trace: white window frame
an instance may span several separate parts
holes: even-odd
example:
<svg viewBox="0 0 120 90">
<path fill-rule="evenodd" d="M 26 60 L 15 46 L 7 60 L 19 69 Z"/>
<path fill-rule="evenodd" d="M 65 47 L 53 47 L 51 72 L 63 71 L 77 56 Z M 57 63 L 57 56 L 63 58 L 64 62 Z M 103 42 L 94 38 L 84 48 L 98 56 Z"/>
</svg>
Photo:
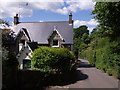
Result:
<svg viewBox="0 0 120 90">
<path fill-rule="evenodd" d="M 53 41 L 55 40 L 52 40 L 52 47 L 59 47 L 60 45 L 59 44 L 59 40 L 56 41 L 58 41 L 58 45 L 53 45 Z"/>
</svg>

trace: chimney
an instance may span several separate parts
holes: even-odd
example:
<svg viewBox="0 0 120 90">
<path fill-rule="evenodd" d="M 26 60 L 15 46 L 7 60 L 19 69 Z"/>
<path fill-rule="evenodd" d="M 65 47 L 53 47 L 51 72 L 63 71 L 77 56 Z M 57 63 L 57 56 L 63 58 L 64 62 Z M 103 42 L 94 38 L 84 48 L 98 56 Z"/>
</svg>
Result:
<svg viewBox="0 0 120 90">
<path fill-rule="evenodd" d="M 19 22 L 19 18 L 17 13 L 15 17 L 14 15 L 14 25 L 17 25 Z"/>
<path fill-rule="evenodd" d="M 72 26 L 73 22 L 72 17 L 72 13 L 70 13 L 69 16 L 69 24 L 71 24 Z"/>
</svg>

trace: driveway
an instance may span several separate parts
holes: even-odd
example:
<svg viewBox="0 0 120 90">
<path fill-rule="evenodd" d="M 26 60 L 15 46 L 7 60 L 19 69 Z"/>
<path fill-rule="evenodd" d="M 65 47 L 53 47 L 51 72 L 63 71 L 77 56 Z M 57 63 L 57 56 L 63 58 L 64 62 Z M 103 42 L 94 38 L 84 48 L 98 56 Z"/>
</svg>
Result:
<svg viewBox="0 0 120 90">
<path fill-rule="evenodd" d="M 53 90 L 53 87 L 54 88 L 72 88 L 70 89 L 75 88 L 118 88 L 119 84 L 118 86 L 118 81 L 120 85 L 120 83 L 119 80 L 115 78 L 112 76 L 108 76 L 108 74 L 102 72 L 94 67 L 91 66 L 87 60 L 79 60 L 77 61 L 81 63 L 77 70 L 79 72 L 76 77 L 74 77 L 76 80 L 76 82 L 66 85 L 62 86 L 52 86 L 52 89 Z M 49 88 L 50 89 L 45 89 L 47 90 L 51 89 Z M 117 90 L 119 89 L 114 89 Z M 54 90 L 57 90 L 55 89 Z"/>
</svg>

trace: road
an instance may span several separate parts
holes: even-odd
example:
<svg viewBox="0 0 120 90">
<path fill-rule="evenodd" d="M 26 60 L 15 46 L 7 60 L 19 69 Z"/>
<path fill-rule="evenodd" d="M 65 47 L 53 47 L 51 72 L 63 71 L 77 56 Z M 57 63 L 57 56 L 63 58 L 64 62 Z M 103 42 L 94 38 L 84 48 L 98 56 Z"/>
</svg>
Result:
<svg viewBox="0 0 120 90">
<path fill-rule="evenodd" d="M 118 81 L 120 85 L 120 83 L 119 80 L 115 78 L 112 76 L 108 76 L 108 74 L 102 72 L 94 67 L 91 66 L 87 60 L 80 60 L 81 63 L 77 70 L 78 71 L 78 75 L 75 77 L 76 81 L 76 82 L 68 84 L 69 85 L 59 86 L 53 86 L 52 89 L 53 90 L 53 88 L 118 88 Z M 45 89 L 47 90 L 51 90 L 50 87 L 49 89 Z M 114 89 L 117 90 L 119 89 Z"/>
<path fill-rule="evenodd" d="M 88 61 L 84 60 L 80 60 L 82 64 L 80 65 L 82 66 L 77 69 L 80 70 L 82 73 L 87 75 L 89 77 L 87 79 L 78 81 L 76 83 L 69 85 L 68 84 L 69 88 L 118 88 L 118 79 L 115 78 L 111 76 L 108 76 L 108 74 L 102 72 L 94 67 L 91 67 Z"/>
</svg>

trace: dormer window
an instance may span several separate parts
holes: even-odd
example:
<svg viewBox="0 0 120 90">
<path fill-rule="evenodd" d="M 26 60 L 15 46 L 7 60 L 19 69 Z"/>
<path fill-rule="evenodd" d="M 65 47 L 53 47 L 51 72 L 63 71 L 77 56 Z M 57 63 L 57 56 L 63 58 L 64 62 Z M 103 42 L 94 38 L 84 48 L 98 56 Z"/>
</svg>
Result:
<svg viewBox="0 0 120 90">
<path fill-rule="evenodd" d="M 58 27 L 54 26 L 54 29 L 51 35 L 49 36 L 48 41 L 51 47 L 55 47 L 60 48 L 61 46 L 61 42 L 64 40 L 60 34 L 57 30 L 57 28 Z"/>
<path fill-rule="evenodd" d="M 59 47 L 59 41 L 57 40 L 53 40 L 52 47 Z"/>
<path fill-rule="evenodd" d="M 19 50 L 20 52 L 25 44 L 25 40 L 20 40 L 19 43 Z"/>
<path fill-rule="evenodd" d="M 25 40 L 20 40 L 20 44 L 25 45 Z"/>
</svg>

